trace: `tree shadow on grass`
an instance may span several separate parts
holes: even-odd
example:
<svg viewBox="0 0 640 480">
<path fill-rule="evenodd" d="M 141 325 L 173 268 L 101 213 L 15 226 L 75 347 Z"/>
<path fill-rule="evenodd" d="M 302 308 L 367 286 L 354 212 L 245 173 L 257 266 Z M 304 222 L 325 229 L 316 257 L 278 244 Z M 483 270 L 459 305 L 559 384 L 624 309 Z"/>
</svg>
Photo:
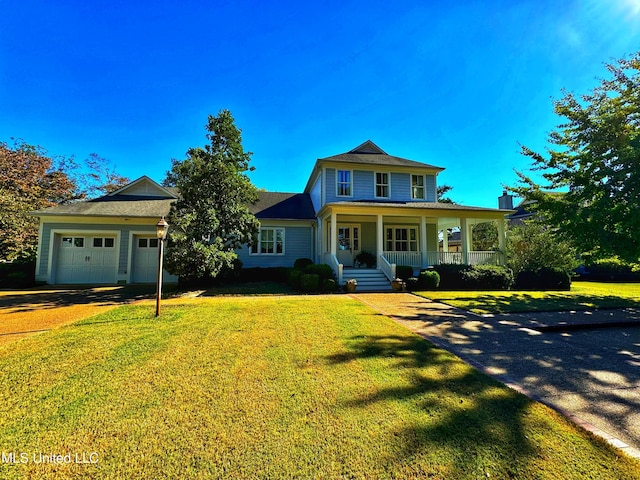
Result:
<svg viewBox="0 0 640 480">
<path fill-rule="evenodd" d="M 496 294 L 486 293 L 481 294 L 453 295 L 449 298 L 439 297 L 433 301 L 440 302 L 479 313 L 502 313 L 535 312 L 598 309 L 606 309 L 636 307 L 640 307 L 640 299 L 629 298 L 616 295 L 580 294 L 568 292 L 545 292 L 543 297 L 531 293 L 515 292 L 508 294 L 497 292 Z M 422 292 L 419 294 L 425 298 L 430 298 L 428 292 Z"/>
<path fill-rule="evenodd" d="M 443 460 L 453 472 L 468 472 L 470 467 L 491 463 L 494 474 L 498 471 L 499 475 L 518 476 L 511 469 L 523 464 L 538 453 L 528 436 L 523 422 L 533 402 L 525 396 L 507 388 L 495 380 L 470 367 L 451 354 L 416 336 L 353 336 L 347 343 L 347 351 L 326 357 L 327 363 L 335 365 L 355 361 L 382 360 L 388 362 L 389 375 L 397 379 L 396 385 L 389 385 L 388 379 L 373 391 L 346 400 L 344 407 L 359 409 L 380 403 L 406 401 L 408 409 L 417 411 L 406 417 L 415 419 L 389 434 L 394 436 L 397 457 L 405 463 L 436 449 L 446 452 Z M 536 421 L 529 418 L 528 424 Z"/>
<path fill-rule="evenodd" d="M 105 288 L 97 287 L 83 287 L 48 289 L 43 289 L 4 295 L 0 296 L 0 313 L 9 310 L 16 313 L 79 305 L 116 305 L 149 298 L 155 291 L 155 285 L 137 285 L 135 286 L 126 286 Z"/>
</svg>

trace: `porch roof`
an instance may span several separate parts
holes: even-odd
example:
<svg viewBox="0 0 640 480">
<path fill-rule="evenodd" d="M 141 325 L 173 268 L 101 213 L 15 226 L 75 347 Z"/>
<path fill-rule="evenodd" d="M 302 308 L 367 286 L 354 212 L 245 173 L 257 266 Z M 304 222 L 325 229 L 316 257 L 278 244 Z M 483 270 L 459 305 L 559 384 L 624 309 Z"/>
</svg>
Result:
<svg viewBox="0 0 640 480">
<path fill-rule="evenodd" d="M 374 201 L 368 200 L 362 200 L 360 201 L 345 201 L 329 203 L 323 206 L 317 216 L 321 216 L 332 211 L 337 210 L 344 214 L 347 210 L 351 210 L 355 213 L 360 214 L 405 214 L 409 213 L 440 217 L 453 217 L 460 216 L 465 217 L 478 216 L 484 218 L 500 219 L 509 214 L 513 213 L 514 210 L 469 206 L 439 202 Z"/>
</svg>

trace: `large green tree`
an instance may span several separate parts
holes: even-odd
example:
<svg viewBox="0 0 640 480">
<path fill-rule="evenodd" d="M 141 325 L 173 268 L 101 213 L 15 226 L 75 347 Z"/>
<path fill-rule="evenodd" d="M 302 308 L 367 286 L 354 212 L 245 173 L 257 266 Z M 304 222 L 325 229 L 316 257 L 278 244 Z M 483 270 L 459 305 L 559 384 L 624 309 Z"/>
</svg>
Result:
<svg viewBox="0 0 640 480">
<path fill-rule="evenodd" d="M 35 258 L 39 225 L 37 217 L 31 216 L 29 212 L 77 199 L 76 184 L 63 169 L 62 165 L 55 163 L 42 148 L 29 145 L 21 141 L 15 141 L 13 146 L 0 141 L 0 224 L 0 260 L 9 261 L 18 259 L 27 260 Z"/>
<path fill-rule="evenodd" d="M 217 116 L 209 116 L 206 127 L 209 144 L 203 148 L 197 147 L 188 150 L 186 159 L 179 161 L 173 160 L 164 185 L 177 187 L 181 198 L 172 206 L 168 219 L 170 226 L 169 237 L 170 241 L 166 261 L 168 271 L 179 276 L 182 282 L 216 277 L 225 267 L 230 268 L 237 256 L 234 250 L 252 241 L 259 227 L 258 221 L 249 211 L 249 205 L 257 201 L 257 190 L 245 173 L 253 168 L 249 166 L 251 154 L 243 149 L 240 129 L 236 127 L 234 119 L 228 110 L 221 110 Z"/>
<path fill-rule="evenodd" d="M 580 251 L 598 256 L 618 255 L 626 260 L 637 261 L 640 255 L 640 161 L 640 52 L 632 56 L 606 65 L 610 77 L 602 80 L 590 93 L 578 96 L 563 91 L 564 96 L 554 102 L 554 111 L 564 120 L 549 135 L 548 141 L 551 145 L 544 155 L 522 145 L 522 153 L 533 160 L 532 170 L 542 172 L 542 183 L 518 171 L 520 185 L 511 189 L 520 196 L 537 202 L 536 209 L 547 224 L 554 227 L 557 235 L 573 242 Z M 561 195 L 550 193 L 554 191 L 564 191 Z"/>
</svg>

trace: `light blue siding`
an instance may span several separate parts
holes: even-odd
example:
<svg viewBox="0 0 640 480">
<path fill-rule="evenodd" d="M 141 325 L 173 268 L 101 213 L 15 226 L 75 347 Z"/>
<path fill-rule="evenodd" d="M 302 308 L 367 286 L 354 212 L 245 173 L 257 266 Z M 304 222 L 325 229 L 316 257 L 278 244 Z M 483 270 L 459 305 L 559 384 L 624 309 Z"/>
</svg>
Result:
<svg viewBox="0 0 640 480">
<path fill-rule="evenodd" d="M 264 228 L 285 228 L 285 240 L 284 255 L 251 255 L 248 245 L 236 251 L 245 268 L 256 267 L 292 267 L 296 259 L 301 258 L 314 258 L 313 245 L 313 231 L 312 227 L 297 226 L 269 225 Z"/>
<path fill-rule="evenodd" d="M 322 177 L 323 176 L 319 175 L 311 190 L 310 195 L 312 203 L 316 212 L 318 212 L 322 206 Z"/>
<path fill-rule="evenodd" d="M 329 203 L 344 199 L 344 197 L 337 198 L 336 193 L 336 170 L 333 168 L 327 168 L 325 171 L 326 183 L 325 181 L 326 202 Z"/>
<path fill-rule="evenodd" d="M 436 202 L 436 179 L 435 175 L 426 175 L 425 181 L 425 185 L 426 201 L 429 202 Z"/>
<path fill-rule="evenodd" d="M 374 198 L 375 192 L 375 179 L 374 172 L 370 171 L 354 170 L 353 173 L 353 178 L 352 191 L 354 200 L 362 200 Z"/>
<path fill-rule="evenodd" d="M 395 201 L 411 201 L 411 186 L 410 181 L 411 177 L 410 174 L 393 172 L 391 175 L 391 199 Z"/>
</svg>

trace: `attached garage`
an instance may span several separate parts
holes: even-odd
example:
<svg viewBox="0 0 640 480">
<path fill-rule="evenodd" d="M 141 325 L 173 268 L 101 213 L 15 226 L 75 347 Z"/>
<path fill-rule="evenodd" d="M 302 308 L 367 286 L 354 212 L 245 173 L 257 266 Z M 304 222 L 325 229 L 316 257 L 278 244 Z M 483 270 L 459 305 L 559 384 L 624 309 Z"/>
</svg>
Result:
<svg viewBox="0 0 640 480">
<path fill-rule="evenodd" d="M 55 234 L 54 245 L 56 256 L 56 274 L 55 283 L 60 284 L 111 284 L 116 283 L 117 271 L 117 234 L 106 234 L 93 235 L 64 233 L 62 234 Z"/>
<path fill-rule="evenodd" d="M 157 278 L 158 260 L 158 240 L 156 236 L 140 235 L 135 235 L 133 243 L 132 279 L 132 283 L 151 283 L 156 282 Z"/>
<path fill-rule="evenodd" d="M 158 241 L 155 231 L 157 222 L 169 213 L 171 205 L 177 198 L 175 190 L 163 187 L 147 177 L 142 177 L 128 185 L 103 197 L 86 201 L 60 205 L 31 213 L 40 217 L 40 227 L 35 279 L 51 284 L 104 284 L 155 283 L 158 263 Z M 176 276 L 166 275 L 162 278 L 168 283 L 178 282 Z"/>
</svg>

